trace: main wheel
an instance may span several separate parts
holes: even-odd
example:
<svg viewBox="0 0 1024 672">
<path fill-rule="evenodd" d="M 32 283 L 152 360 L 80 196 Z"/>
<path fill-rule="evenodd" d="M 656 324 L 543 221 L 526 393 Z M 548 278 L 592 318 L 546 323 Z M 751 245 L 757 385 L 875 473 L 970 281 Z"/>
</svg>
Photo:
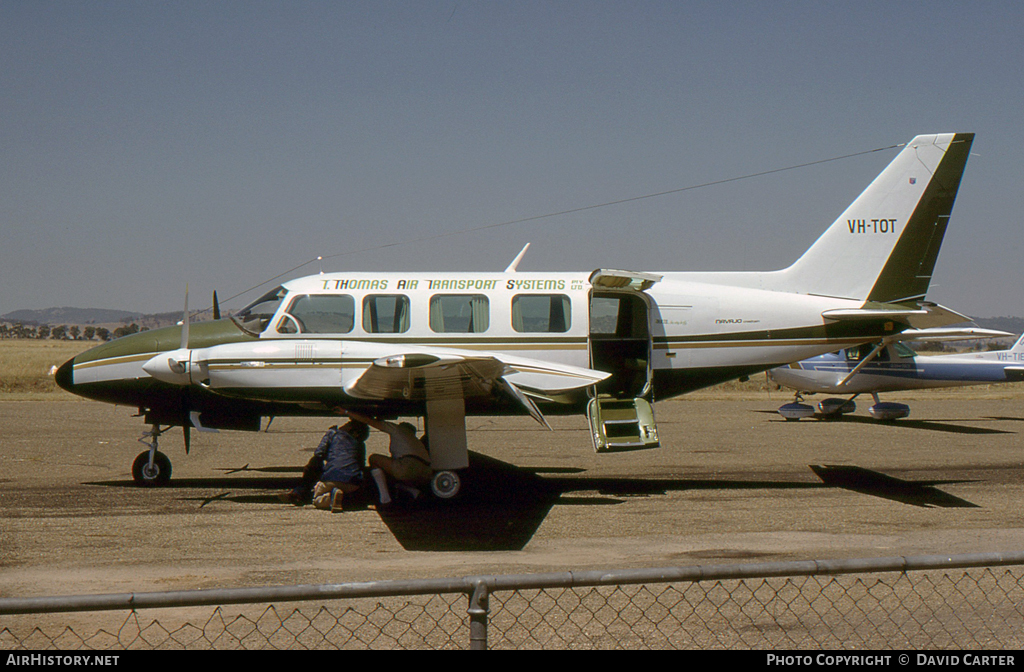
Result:
<svg viewBox="0 0 1024 672">
<path fill-rule="evenodd" d="M 158 487 L 165 486 L 170 481 L 172 470 L 171 463 L 168 457 L 159 451 L 155 452 L 152 467 L 149 463 L 149 450 L 139 453 L 132 466 L 132 474 L 137 485 L 145 487 Z"/>
<path fill-rule="evenodd" d="M 431 481 L 431 487 L 432 491 L 438 498 L 445 499 L 450 499 L 456 496 L 460 490 L 461 484 L 459 476 L 454 471 L 440 471 L 435 474 Z"/>
</svg>

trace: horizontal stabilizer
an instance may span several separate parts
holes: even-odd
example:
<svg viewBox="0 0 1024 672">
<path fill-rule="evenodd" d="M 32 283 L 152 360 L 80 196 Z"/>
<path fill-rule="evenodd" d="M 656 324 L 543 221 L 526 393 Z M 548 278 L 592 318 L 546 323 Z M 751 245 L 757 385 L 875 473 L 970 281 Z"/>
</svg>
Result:
<svg viewBox="0 0 1024 672">
<path fill-rule="evenodd" d="M 877 320 L 884 319 L 905 324 L 915 329 L 924 329 L 933 328 L 970 321 L 968 317 L 936 304 L 922 303 L 916 308 L 912 308 L 897 304 L 879 304 L 870 302 L 860 309 L 841 309 L 827 310 L 822 313 L 822 317 L 832 320 L 843 321 Z"/>
<path fill-rule="evenodd" d="M 899 334 L 895 340 L 904 341 L 922 340 L 931 341 L 956 341 L 972 339 L 1001 338 L 1011 337 L 1015 334 L 1003 331 L 974 327 L 965 328 L 948 328 L 914 329 L 905 331 Z"/>
</svg>

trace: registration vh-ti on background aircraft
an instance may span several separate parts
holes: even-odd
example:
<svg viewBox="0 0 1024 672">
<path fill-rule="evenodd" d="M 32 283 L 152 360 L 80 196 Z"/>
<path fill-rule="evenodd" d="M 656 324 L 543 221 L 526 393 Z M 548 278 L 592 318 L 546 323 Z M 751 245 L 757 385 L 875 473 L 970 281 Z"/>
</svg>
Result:
<svg viewBox="0 0 1024 672">
<path fill-rule="evenodd" d="M 546 425 L 545 415 L 587 414 L 597 451 L 627 450 L 659 445 L 652 402 L 840 349 L 874 341 L 907 329 L 935 327 L 966 321 L 966 317 L 924 300 L 973 140 L 973 133 L 916 136 L 799 259 L 786 269 L 769 272 L 636 272 L 602 269 L 591 272 L 517 272 L 518 257 L 503 273 L 324 273 L 285 282 L 229 318 L 190 324 L 187 315 L 182 325 L 124 336 L 80 354 L 60 367 L 55 379 L 63 389 L 94 400 L 136 407 L 150 426 L 148 448 L 135 459 L 132 475 L 140 485 L 163 485 L 170 479 L 171 463 L 158 449 L 157 438 L 171 426 L 183 426 L 187 453 L 190 428 L 259 431 L 263 417 L 335 415 L 339 408 L 379 417 L 423 417 L 430 444 L 435 494 L 446 499 L 460 491 L 459 471 L 469 465 L 465 416 L 528 414 Z"/>
<path fill-rule="evenodd" d="M 827 418 L 855 412 L 854 398 L 865 393 L 871 394 L 875 403 L 867 411 L 875 419 L 885 421 L 908 417 L 910 410 L 909 405 L 895 402 L 881 402 L 877 394 L 884 392 L 1015 382 L 1024 381 L 1024 335 L 1009 350 L 942 355 L 919 355 L 903 343 L 907 340 L 958 340 L 966 338 L 993 338 L 1013 335 L 1008 333 L 981 329 L 955 330 L 957 329 L 908 332 L 883 339 L 878 343 L 863 344 L 770 370 L 768 374 L 773 381 L 796 391 L 797 400 L 780 408 L 778 412 L 788 419 L 798 419 L 815 415 L 814 407 L 800 402 L 804 393 L 821 393 L 850 396 L 843 398 L 827 398 L 818 403 L 818 414 Z"/>
</svg>

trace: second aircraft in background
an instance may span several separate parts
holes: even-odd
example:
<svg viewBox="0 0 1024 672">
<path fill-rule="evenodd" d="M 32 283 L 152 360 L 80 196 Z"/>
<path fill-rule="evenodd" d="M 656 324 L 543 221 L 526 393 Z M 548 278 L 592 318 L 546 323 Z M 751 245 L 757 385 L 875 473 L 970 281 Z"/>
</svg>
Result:
<svg viewBox="0 0 1024 672">
<path fill-rule="evenodd" d="M 818 356 L 768 371 L 769 378 L 780 385 L 796 390 L 796 401 L 781 407 L 778 412 L 791 421 L 815 415 L 815 408 L 802 402 L 802 393 L 820 393 L 849 396 L 842 398 L 829 398 L 819 402 L 817 412 L 825 418 L 855 412 L 854 397 L 870 393 L 875 401 L 868 413 L 877 420 L 893 420 L 909 416 L 909 406 L 903 403 L 881 402 L 877 394 L 885 392 L 1024 381 L 1024 335 L 1009 350 L 926 356 L 917 354 L 903 343 L 912 340 L 962 340 L 968 338 L 999 338 L 1013 335 L 1005 332 L 973 328 L 968 329 L 935 329 L 903 332 L 875 343 L 865 344 Z"/>
</svg>

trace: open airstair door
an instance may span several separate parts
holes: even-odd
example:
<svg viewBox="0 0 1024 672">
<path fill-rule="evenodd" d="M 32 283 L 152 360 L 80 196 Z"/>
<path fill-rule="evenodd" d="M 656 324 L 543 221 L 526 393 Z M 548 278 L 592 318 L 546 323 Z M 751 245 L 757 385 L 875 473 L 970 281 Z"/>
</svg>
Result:
<svg viewBox="0 0 1024 672">
<path fill-rule="evenodd" d="M 613 374 L 592 389 L 592 397 L 588 404 L 588 418 L 596 452 L 606 452 L 652 448 L 659 446 L 657 429 L 651 404 L 652 348 L 648 298 L 644 292 L 662 277 L 657 275 L 603 269 L 594 272 L 590 278 L 592 289 L 590 301 L 590 354 L 591 368 Z"/>
</svg>

